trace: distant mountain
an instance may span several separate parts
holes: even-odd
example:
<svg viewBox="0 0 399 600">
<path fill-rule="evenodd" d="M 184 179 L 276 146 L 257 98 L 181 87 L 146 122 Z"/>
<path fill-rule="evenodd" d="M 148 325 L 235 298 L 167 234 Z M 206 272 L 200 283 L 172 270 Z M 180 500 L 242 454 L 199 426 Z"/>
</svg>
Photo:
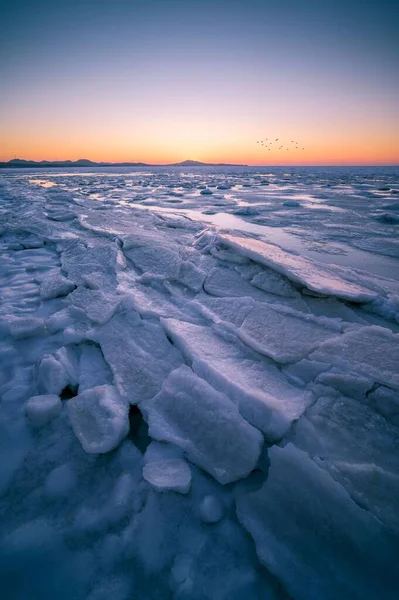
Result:
<svg viewBox="0 0 399 600">
<path fill-rule="evenodd" d="M 147 167 L 155 166 L 176 167 L 242 167 L 248 165 L 217 163 L 207 163 L 191 160 L 187 160 L 177 163 L 165 165 L 155 165 L 139 162 L 121 162 L 117 163 L 107 162 L 96 162 L 85 159 L 81 159 L 74 161 L 67 160 L 63 161 L 34 161 L 15 158 L 7 162 L 0 162 L 0 168 L 69 168 L 92 167 L 138 167 L 142 166 Z"/>
<path fill-rule="evenodd" d="M 208 166 L 206 167 L 213 166 L 211 167 L 217 166 L 226 167 L 230 166 L 235 167 L 243 167 L 248 165 L 237 164 L 219 163 L 208 163 L 192 160 L 186 160 L 178 163 L 173 163 L 166 166 L 173 166 L 184 167 L 186 166 L 193 167 Z"/>
<path fill-rule="evenodd" d="M 124 162 L 120 163 L 102 162 L 96 162 L 85 159 L 81 159 L 74 161 L 69 160 L 61 161 L 35 161 L 19 159 L 13 159 L 7 162 L 0 162 L 0 168 L 54 168 L 52 167 L 61 168 L 71 168 L 89 167 L 110 166 L 114 167 L 123 166 L 150 166 L 145 163 L 137 162 Z"/>
</svg>

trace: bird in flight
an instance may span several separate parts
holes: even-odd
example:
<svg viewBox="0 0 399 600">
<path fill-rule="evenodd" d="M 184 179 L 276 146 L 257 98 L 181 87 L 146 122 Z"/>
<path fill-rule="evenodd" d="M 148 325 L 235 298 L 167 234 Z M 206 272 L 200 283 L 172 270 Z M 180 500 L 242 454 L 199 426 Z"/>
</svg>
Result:
<svg viewBox="0 0 399 600">
<path fill-rule="evenodd" d="M 278 142 L 281 138 L 276 138 L 273 143 L 273 141 L 269 141 L 268 142 L 269 138 L 265 138 L 265 140 L 257 141 L 257 144 L 260 144 L 261 146 L 269 151 L 271 151 L 271 146 L 272 146 L 274 142 Z M 290 148 L 288 147 L 285 148 L 285 147 L 284 143 L 278 146 L 274 146 L 273 150 L 281 151 L 279 150 L 284 150 L 284 147 L 287 152 Z M 294 144 L 294 148 L 297 150 L 302 149 L 304 152 L 305 148 L 304 147 L 300 148 L 299 146 L 299 142 L 297 141 L 291 140 L 291 144 Z M 269 148 L 266 146 L 270 146 Z M 285 142 L 288 143 L 289 145 L 289 142 Z"/>
</svg>

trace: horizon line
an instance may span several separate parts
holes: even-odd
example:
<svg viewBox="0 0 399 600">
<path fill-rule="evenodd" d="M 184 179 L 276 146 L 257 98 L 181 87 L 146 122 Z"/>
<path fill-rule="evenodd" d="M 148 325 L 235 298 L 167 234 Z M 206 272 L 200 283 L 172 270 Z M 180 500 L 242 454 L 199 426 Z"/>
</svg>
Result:
<svg viewBox="0 0 399 600">
<path fill-rule="evenodd" d="M 399 167 L 399 163 L 373 163 L 351 164 L 284 164 L 249 164 L 221 162 L 210 162 L 191 159 L 186 159 L 178 162 L 156 163 L 147 163 L 140 160 L 126 160 L 116 161 L 98 160 L 98 161 L 85 158 L 80 158 L 75 160 L 67 159 L 57 159 L 53 160 L 45 159 L 36 160 L 32 159 L 24 159 L 16 157 L 8 160 L 1 160 L 0 164 L 5 165 L 14 161 L 23 161 L 29 163 L 65 163 L 69 162 L 78 167 L 80 166 L 75 164 L 81 161 L 87 161 L 99 166 L 109 167 L 125 165 L 127 167 L 137 165 L 152 167 L 163 167 L 179 166 L 183 167 L 182 163 L 187 162 L 200 163 L 197 165 L 186 165 L 187 167 L 216 166 L 251 167 L 293 167 L 297 168 L 310 167 L 349 167 Z M 22 165 L 20 168 L 29 168 Z M 87 165 L 88 169 L 91 165 Z M 85 167 L 83 164 L 81 168 Z"/>
</svg>

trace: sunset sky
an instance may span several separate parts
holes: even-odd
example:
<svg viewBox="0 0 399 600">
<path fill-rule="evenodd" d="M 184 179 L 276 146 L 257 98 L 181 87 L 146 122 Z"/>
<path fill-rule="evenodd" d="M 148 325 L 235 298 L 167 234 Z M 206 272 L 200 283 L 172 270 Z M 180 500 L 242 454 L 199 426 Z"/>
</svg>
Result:
<svg viewBox="0 0 399 600">
<path fill-rule="evenodd" d="M 265 165 L 399 164 L 399 2 L 392 0 L 74 0 L 16 0 L 2 5 L 0 16 L 0 161 L 18 157 L 37 160 L 79 159 L 165 163 L 187 159 Z M 298 140 L 302 150 L 267 151 L 255 142 L 267 137 L 289 142 Z"/>
</svg>

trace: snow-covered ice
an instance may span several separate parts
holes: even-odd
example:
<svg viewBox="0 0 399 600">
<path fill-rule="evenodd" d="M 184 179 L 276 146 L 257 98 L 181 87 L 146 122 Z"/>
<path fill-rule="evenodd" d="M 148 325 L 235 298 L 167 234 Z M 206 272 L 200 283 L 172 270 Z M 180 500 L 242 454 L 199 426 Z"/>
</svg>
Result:
<svg viewBox="0 0 399 600">
<path fill-rule="evenodd" d="M 168 491 L 175 491 L 184 494 L 189 492 L 191 484 L 191 474 L 190 469 L 186 462 L 180 459 L 166 459 L 147 463 L 143 469 L 143 478 L 157 490 L 161 492 Z"/>
<path fill-rule="evenodd" d="M 326 341 L 318 347 L 311 356 L 317 360 L 322 360 L 343 368 L 354 370 L 373 379 L 377 383 L 387 385 L 395 389 L 399 389 L 399 334 L 394 334 L 388 329 L 376 326 L 369 326 L 345 333 L 342 337 Z"/>
<path fill-rule="evenodd" d="M 67 404 L 69 416 L 73 430 L 86 452 L 91 453 L 104 453 L 116 448 L 129 431 L 128 408 L 127 404 L 119 395 L 113 386 L 103 385 L 85 391 L 70 399 Z"/>
<path fill-rule="evenodd" d="M 399 548 L 399 279 L 398 213 L 399 172 L 396 168 L 343 169 L 187 168 L 115 168 L 48 171 L 3 170 L 0 180 L 0 513 L 7 516 L 0 522 L 0 589 L 3 598 L 103 599 L 249 600 L 394 599 L 399 588 L 396 560 Z"/>
<path fill-rule="evenodd" d="M 62 404 L 58 395 L 52 394 L 42 395 L 31 397 L 26 404 L 26 414 L 31 423 L 38 426 L 43 425 L 50 421 L 60 413 L 62 409 Z"/>
<path fill-rule="evenodd" d="M 252 309 L 245 318 L 238 332 L 240 339 L 253 349 L 271 358 L 278 363 L 285 363 L 296 362 L 309 355 L 311 351 L 319 346 L 321 342 L 338 334 L 337 328 L 332 321 L 330 327 L 327 319 L 310 316 L 291 310 L 287 311 L 283 307 L 279 309 L 277 305 L 263 305 Z"/>
<path fill-rule="evenodd" d="M 201 467 L 221 483 L 229 483 L 246 476 L 255 468 L 262 447 L 263 439 L 260 432 L 246 422 L 240 415 L 235 404 L 225 395 L 215 390 L 205 381 L 197 376 L 186 366 L 182 366 L 172 372 L 165 382 L 160 393 L 150 400 L 143 402 L 140 407 L 143 411 L 149 425 L 149 435 L 155 439 L 175 444 L 185 452 L 189 460 Z M 230 444 L 230 440 L 234 440 L 234 444 Z"/>
<path fill-rule="evenodd" d="M 253 537 L 260 561 L 279 579 L 292 597 L 302 600 L 336 599 L 340 597 L 355 599 L 383 597 L 393 599 L 397 596 L 397 570 L 392 558 L 399 550 L 399 539 L 370 513 L 357 506 L 343 487 L 313 462 L 308 455 L 289 444 L 284 448 L 274 447 L 269 452 L 270 468 L 267 480 L 258 491 L 238 495 L 237 504 L 238 518 Z"/>
</svg>

